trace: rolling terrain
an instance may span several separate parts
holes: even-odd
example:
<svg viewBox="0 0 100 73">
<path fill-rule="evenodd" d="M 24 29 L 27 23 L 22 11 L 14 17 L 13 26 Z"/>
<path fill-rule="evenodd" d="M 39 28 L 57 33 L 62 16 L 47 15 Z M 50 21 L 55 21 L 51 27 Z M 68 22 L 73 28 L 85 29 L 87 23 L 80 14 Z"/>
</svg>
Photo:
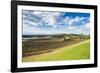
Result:
<svg viewBox="0 0 100 73">
<path fill-rule="evenodd" d="M 32 62 L 47 61 L 51 61 L 66 60 L 76 60 L 85 59 L 89 59 L 90 57 L 90 40 L 83 40 L 85 41 L 76 42 L 73 44 L 65 46 L 65 45 L 59 48 L 59 47 L 54 50 L 53 51 L 42 54 L 32 55 L 28 56 L 24 56 L 22 60 L 24 62 Z"/>
</svg>

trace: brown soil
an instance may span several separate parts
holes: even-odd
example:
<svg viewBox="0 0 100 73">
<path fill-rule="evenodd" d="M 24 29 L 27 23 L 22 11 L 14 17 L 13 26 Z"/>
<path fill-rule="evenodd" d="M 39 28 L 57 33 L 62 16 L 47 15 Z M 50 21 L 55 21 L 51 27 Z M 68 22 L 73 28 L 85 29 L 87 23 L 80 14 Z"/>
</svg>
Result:
<svg viewBox="0 0 100 73">
<path fill-rule="evenodd" d="M 51 52 L 56 49 L 59 48 L 66 46 L 67 46 L 77 43 L 81 41 L 84 41 L 82 40 L 72 40 L 58 41 L 60 40 L 56 41 L 38 41 L 30 40 L 25 41 L 27 42 L 22 42 L 22 56 L 25 57 L 23 56 L 37 55 L 49 52 Z"/>
</svg>

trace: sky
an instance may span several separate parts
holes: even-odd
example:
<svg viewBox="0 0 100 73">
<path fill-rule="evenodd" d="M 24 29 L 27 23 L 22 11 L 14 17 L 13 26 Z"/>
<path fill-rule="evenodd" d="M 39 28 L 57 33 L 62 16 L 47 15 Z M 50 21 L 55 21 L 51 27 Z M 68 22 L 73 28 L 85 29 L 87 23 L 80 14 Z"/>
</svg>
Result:
<svg viewBox="0 0 100 73">
<path fill-rule="evenodd" d="M 90 13 L 81 13 L 77 12 L 79 13 L 75 12 L 60 12 L 48 11 L 44 11 L 28 10 L 22 10 L 22 15 L 23 35 L 29 35 L 44 34 L 67 34 L 71 33 L 78 34 L 86 34 L 84 35 L 90 34 Z"/>
</svg>

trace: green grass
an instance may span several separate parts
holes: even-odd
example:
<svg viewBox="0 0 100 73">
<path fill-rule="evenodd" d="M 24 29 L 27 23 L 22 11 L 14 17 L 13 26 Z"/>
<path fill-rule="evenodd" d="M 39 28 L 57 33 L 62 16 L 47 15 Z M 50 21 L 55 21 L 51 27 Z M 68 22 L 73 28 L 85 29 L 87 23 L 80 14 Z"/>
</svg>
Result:
<svg viewBox="0 0 100 73">
<path fill-rule="evenodd" d="M 50 53 L 47 53 L 39 55 L 33 56 L 35 55 L 26 57 L 23 58 L 23 62 L 30 62 L 43 61 L 54 61 L 58 60 L 56 61 L 61 60 L 76 60 L 85 59 L 89 59 L 90 57 L 90 40 L 88 40 L 81 42 L 67 47 L 59 48 L 59 49 L 54 51 Z"/>
</svg>

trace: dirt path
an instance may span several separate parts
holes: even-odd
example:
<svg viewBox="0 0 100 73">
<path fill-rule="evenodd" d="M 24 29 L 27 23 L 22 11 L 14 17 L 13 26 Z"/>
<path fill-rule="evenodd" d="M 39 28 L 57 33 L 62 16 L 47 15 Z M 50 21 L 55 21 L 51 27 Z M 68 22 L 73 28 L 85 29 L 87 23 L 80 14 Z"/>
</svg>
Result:
<svg viewBox="0 0 100 73">
<path fill-rule="evenodd" d="M 45 53 L 51 52 L 57 49 L 62 47 L 67 46 L 78 43 L 82 41 L 85 41 L 83 40 L 68 40 L 66 41 L 51 41 L 47 42 L 49 41 L 45 42 L 47 41 L 43 42 L 35 42 L 33 41 L 29 42 L 31 41 L 23 42 L 23 57 L 34 55 L 37 55 Z"/>
</svg>

